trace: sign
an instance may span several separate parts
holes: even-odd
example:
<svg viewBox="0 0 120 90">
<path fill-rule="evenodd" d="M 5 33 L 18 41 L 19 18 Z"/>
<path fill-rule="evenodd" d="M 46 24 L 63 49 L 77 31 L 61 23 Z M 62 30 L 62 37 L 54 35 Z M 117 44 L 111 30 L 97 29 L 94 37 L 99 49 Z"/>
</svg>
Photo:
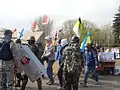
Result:
<svg viewBox="0 0 120 90">
<path fill-rule="evenodd" d="M 111 50 L 114 54 L 115 52 L 115 57 L 116 59 L 120 58 L 120 55 L 119 48 L 112 48 Z"/>
<path fill-rule="evenodd" d="M 98 54 L 99 56 L 100 61 L 109 61 L 110 62 L 115 60 L 114 57 L 114 53 L 112 52 L 101 52 Z"/>
</svg>

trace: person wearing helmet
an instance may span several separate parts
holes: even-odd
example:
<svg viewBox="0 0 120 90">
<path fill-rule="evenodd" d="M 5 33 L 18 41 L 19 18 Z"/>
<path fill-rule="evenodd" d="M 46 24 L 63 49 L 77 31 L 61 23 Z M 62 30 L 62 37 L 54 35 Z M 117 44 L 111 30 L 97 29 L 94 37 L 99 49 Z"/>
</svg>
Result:
<svg viewBox="0 0 120 90">
<path fill-rule="evenodd" d="M 73 36 L 71 41 L 73 42 L 71 43 L 79 43 L 80 42 L 79 37 L 75 36 Z"/>
<path fill-rule="evenodd" d="M 48 65 L 47 66 L 47 73 L 49 80 L 50 81 L 46 84 L 51 85 L 54 83 L 53 72 L 53 71 L 52 67 L 55 60 L 55 47 L 52 42 L 52 37 L 50 36 L 48 36 L 45 38 L 46 42 L 46 47 L 43 54 L 41 58 L 43 60 L 48 59 L 46 60 Z"/>
<path fill-rule="evenodd" d="M 30 48 L 33 53 L 34 53 L 37 58 L 38 58 L 39 49 L 37 45 L 35 43 L 35 37 L 33 36 L 31 36 L 29 40 L 27 40 Z M 21 76 L 23 76 L 23 81 L 22 85 L 21 90 L 25 90 L 25 88 L 28 82 L 28 77 L 25 73 Z M 39 79 L 37 79 L 38 90 L 42 90 L 42 82 L 40 76 Z"/>
<path fill-rule="evenodd" d="M 13 86 L 14 82 L 13 84 L 14 79 L 13 74 L 14 74 L 14 70 L 15 60 L 14 61 L 16 51 L 15 50 L 16 46 L 15 48 L 15 43 L 11 40 L 12 38 L 12 31 L 10 30 L 5 30 L 4 35 L 4 36 L 1 41 L 2 47 L 1 45 L 0 54 L 0 59 L 2 62 L 2 70 L 3 68 L 2 72 L 3 70 L 2 74 L 1 85 L 2 89 L 5 89 L 6 87 L 6 90 L 13 90 Z"/>
<path fill-rule="evenodd" d="M 32 51 L 36 56 L 37 57 L 38 57 L 39 51 L 39 49 L 36 43 L 35 42 L 35 37 L 33 36 L 32 35 L 28 41 L 29 46 Z"/>
<path fill-rule="evenodd" d="M 87 82 L 88 76 L 91 70 L 92 74 L 92 80 L 93 78 L 96 82 L 96 84 L 99 84 L 98 80 L 99 81 L 97 72 L 96 71 L 98 67 L 98 56 L 96 48 L 94 47 L 93 46 L 91 43 L 88 43 L 86 46 L 86 50 L 84 52 L 85 68 L 85 72 L 84 81 L 84 85 L 82 86 L 86 87 L 87 85 L 86 86 Z"/>
<path fill-rule="evenodd" d="M 63 60 L 64 64 L 63 69 L 63 79 L 64 77 L 63 86 L 63 90 L 78 90 L 79 81 L 80 73 L 82 69 L 81 66 L 82 68 L 81 64 L 82 54 L 80 51 L 80 41 L 78 37 L 77 36 L 73 36 L 71 40 L 71 43 L 64 49 L 63 54 Z"/>
</svg>

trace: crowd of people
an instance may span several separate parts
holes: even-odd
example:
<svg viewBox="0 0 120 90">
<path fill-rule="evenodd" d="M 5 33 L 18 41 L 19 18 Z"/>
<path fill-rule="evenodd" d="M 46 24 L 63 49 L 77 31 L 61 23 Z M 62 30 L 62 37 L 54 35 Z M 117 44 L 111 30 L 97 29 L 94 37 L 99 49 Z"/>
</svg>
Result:
<svg viewBox="0 0 120 90">
<path fill-rule="evenodd" d="M 46 44 L 45 49 L 41 56 L 39 56 L 40 54 L 39 49 L 42 47 L 39 47 L 36 43 L 34 35 L 33 37 L 32 35 L 28 41 L 28 45 L 31 50 L 43 65 L 45 60 L 47 62 L 47 66 L 46 71 L 47 69 L 47 75 L 49 79 L 50 80 L 46 83 L 49 85 L 53 85 L 55 81 L 54 79 L 53 70 L 53 65 L 56 60 L 60 61 L 59 62 L 58 78 L 60 86 L 60 87 L 57 88 L 60 90 L 78 90 L 79 82 L 79 78 L 83 68 L 84 68 L 84 83 L 81 83 L 85 88 L 87 85 L 88 76 L 91 72 L 92 76 L 92 80 L 93 78 L 96 82 L 96 84 L 99 84 L 99 76 L 97 72 L 98 65 L 99 65 L 98 61 L 98 57 L 97 50 L 94 45 L 90 43 L 86 45 L 86 47 L 84 51 L 81 51 L 80 48 L 80 38 L 76 36 L 71 37 L 71 41 L 69 41 L 66 39 L 59 39 L 58 42 L 57 46 L 55 46 L 53 44 L 53 40 L 51 36 L 48 36 L 44 39 L 46 40 Z M 20 68 L 17 68 L 16 55 L 15 57 L 18 47 L 19 49 L 22 44 L 22 43 L 20 39 L 17 39 L 16 42 L 13 42 L 12 39 L 12 32 L 11 30 L 7 30 L 4 32 L 4 36 L 0 43 L 0 59 L 2 62 L 2 75 L 1 79 L 2 79 L 0 84 L 2 89 L 0 90 L 13 90 L 14 82 L 14 76 L 17 77 L 17 85 L 16 83 L 15 87 L 21 87 L 21 90 L 25 90 L 29 78 L 26 74 L 26 73 L 21 71 Z M 42 90 L 42 80 L 40 76 L 37 80 L 38 90 Z M 40 75 L 44 78 L 46 76 L 42 75 Z M 58 50 L 54 50 L 56 49 L 55 47 L 57 47 L 57 49 Z M 57 54 L 55 52 L 57 51 Z M 13 72 L 15 71 L 16 73 Z M 22 81 L 22 86 L 21 84 Z"/>
</svg>

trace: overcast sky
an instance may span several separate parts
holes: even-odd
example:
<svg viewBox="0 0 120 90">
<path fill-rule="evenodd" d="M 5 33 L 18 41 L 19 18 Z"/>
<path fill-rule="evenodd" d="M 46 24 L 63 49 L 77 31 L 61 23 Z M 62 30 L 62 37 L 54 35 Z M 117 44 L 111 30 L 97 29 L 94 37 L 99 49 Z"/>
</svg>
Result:
<svg viewBox="0 0 120 90">
<path fill-rule="evenodd" d="M 55 25 L 58 26 L 60 25 L 60 23 L 67 19 L 76 18 L 80 17 L 79 16 L 83 19 L 88 20 L 96 24 L 98 25 L 96 26 L 106 25 L 104 24 L 112 23 L 112 22 L 114 15 L 118 10 L 118 8 L 120 4 L 120 0 L 0 0 L 0 23 L 3 27 L 8 28 L 14 29 L 15 28 L 21 29 L 24 28 L 28 30 L 31 26 L 31 23 L 35 20 L 33 19 L 44 14 L 50 15 L 53 20 L 55 21 Z"/>
</svg>

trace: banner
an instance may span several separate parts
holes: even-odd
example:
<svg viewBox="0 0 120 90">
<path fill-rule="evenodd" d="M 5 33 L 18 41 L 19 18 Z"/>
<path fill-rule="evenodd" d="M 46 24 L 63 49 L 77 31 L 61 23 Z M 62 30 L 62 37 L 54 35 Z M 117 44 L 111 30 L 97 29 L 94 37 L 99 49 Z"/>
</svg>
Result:
<svg viewBox="0 0 120 90">
<path fill-rule="evenodd" d="M 99 56 L 99 60 L 104 62 L 105 61 L 114 61 L 115 60 L 114 55 L 114 53 L 112 52 L 101 52 L 97 55 Z"/>
</svg>

